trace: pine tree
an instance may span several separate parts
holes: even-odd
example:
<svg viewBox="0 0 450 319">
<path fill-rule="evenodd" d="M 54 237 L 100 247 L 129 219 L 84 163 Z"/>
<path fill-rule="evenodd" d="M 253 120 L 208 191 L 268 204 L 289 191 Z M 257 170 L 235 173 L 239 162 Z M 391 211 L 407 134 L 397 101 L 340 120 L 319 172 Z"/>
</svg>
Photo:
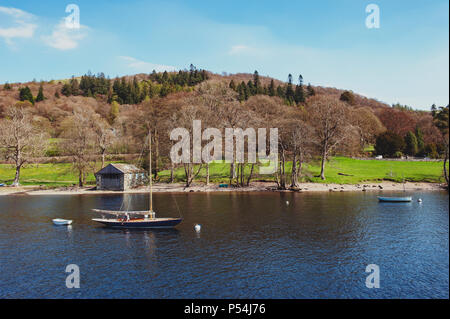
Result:
<svg viewBox="0 0 450 319">
<path fill-rule="evenodd" d="M 259 77 L 259 75 L 258 71 L 255 70 L 253 77 L 253 94 L 260 94 L 261 92 L 261 85 Z"/>
<path fill-rule="evenodd" d="M 314 88 L 310 85 L 312 84 L 308 83 L 307 90 L 308 97 L 313 96 L 316 94 Z"/>
<path fill-rule="evenodd" d="M 288 76 L 288 83 L 286 89 L 285 97 L 288 103 L 292 105 L 295 100 L 295 93 L 293 89 L 292 79 L 292 75 L 290 73 Z"/>
<path fill-rule="evenodd" d="M 11 86 L 7 81 L 4 85 L 3 89 L 6 90 L 12 90 L 12 87 Z"/>
<path fill-rule="evenodd" d="M 269 86 L 268 91 L 268 95 L 271 96 L 275 96 L 276 92 L 275 91 L 275 87 L 274 80 L 272 79 Z"/>
<path fill-rule="evenodd" d="M 28 101 L 32 103 L 34 106 L 35 100 L 34 102 L 34 98 L 30 89 L 27 85 L 25 88 L 19 88 L 19 97 L 20 101 Z"/>
<path fill-rule="evenodd" d="M 301 74 L 299 77 L 299 83 L 296 87 L 294 98 L 294 99 L 297 104 L 300 103 L 304 103 L 305 101 L 305 96 L 303 88 L 303 78 Z"/>
<path fill-rule="evenodd" d="M 233 79 L 232 79 L 229 84 L 229 88 L 234 89 L 232 90 L 236 91 L 236 85 Z"/>
<path fill-rule="evenodd" d="M 39 89 L 38 94 L 36 98 L 36 102 L 40 102 L 44 100 L 45 98 L 43 92 L 43 86 L 41 82 Z"/>
</svg>

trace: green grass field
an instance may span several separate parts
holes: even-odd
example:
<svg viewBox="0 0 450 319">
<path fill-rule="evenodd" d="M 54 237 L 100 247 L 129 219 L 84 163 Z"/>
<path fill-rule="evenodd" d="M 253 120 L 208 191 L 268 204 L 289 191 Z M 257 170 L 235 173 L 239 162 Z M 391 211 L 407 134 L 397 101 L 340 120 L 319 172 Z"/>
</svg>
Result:
<svg viewBox="0 0 450 319">
<path fill-rule="evenodd" d="M 359 160 L 343 157 L 335 157 L 326 164 L 326 180 L 322 181 L 319 177 L 320 169 L 319 161 L 305 164 L 301 181 L 306 182 L 347 184 L 354 184 L 364 182 L 376 182 L 384 180 L 399 182 L 405 181 L 422 182 L 444 182 L 442 171 L 442 162 L 385 161 L 371 160 Z M 71 163 L 58 163 L 56 164 L 35 164 L 24 167 L 21 172 L 21 184 L 28 185 L 65 186 L 76 184 L 78 180 L 77 174 L 71 168 Z M 210 168 L 210 180 L 214 183 L 229 182 L 229 164 L 221 163 L 211 163 Z M 11 165 L 0 164 L 0 182 L 10 184 L 14 178 L 15 171 Z M 181 166 L 175 172 L 175 181 L 180 182 L 184 181 L 184 170 Z M 166 170 L 159 173 L 159 181 L 164 182 L 169 181 L 170 171 Z M 253 179 L 262 180 L 274 180 L 274 176 L 266 175 L 255 175 Z M 92 170 L 87 176 L 87 184 L 94 184 L 95 180 Z M 207 171 L 203 167 L 197 179 L 203 181 Z M 250 171 L 250 165 L 247 165 L 245 170 L 246 176 Z M 288 163 L 287 168 L 289 174 L 292 164 Z M 343 176 L 338 173 L 348 175 L 352 176 Z M 256 167 L 254 173 L 259 172 Z"/>
</svg>

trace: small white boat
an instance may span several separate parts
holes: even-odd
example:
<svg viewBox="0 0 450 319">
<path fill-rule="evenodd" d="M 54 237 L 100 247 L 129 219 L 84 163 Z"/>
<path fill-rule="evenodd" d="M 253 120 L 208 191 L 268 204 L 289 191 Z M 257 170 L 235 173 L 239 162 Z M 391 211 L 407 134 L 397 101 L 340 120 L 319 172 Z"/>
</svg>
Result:
<svg viewBox="0 0 450 319">
<path fill-rule="evenodd" d="M 58 226 L 61 225 L 70 225 L 72 222 L 72 220 L 69 220 L 57 218 L 58 219 L 53 219 L 53 224 L 58 225 Z"/>
</svg>

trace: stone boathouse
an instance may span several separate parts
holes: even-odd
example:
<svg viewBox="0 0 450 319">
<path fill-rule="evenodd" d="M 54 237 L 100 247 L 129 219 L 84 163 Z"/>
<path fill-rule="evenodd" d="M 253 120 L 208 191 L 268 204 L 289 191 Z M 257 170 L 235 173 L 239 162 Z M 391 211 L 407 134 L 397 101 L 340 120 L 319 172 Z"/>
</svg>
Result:
<svg viewBox="0 0 450 319">
<path fill-rule="evenodd" d="M 122 191 L 137 187 L 148 184 L 148 178 L 147 174 L 144 170 L 140 169 L 133 165 L 125 164 L 109 164 L 95 174 L 96 180 L 96 185 L 98 190 L 109 190 Z"/>
</svg>

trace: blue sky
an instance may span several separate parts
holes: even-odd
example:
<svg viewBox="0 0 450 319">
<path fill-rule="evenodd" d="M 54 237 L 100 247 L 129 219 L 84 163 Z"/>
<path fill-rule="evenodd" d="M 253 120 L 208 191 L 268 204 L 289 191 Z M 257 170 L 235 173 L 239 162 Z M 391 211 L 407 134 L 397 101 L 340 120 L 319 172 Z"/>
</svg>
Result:
<svg viewBox="0 0 450 319">
<path fill-rule="evenodd" d="M 67 78 L 84 74 L 89 70 L 94 73 L 103 72 L 111 77 L 166 69 L 170 70 L 187 68 L 191 64 L 217 73 L 258 72 L 286 81 L 290 72 L 297 78 L 301 73 L 307 83 L 350 90 L 391 104 L 398 102 L 422 109 L 429 109 L 431 104 L 446 105 L 449 101 L 449 3 L 443 0 L 419 1 L 364 1 L 360 0 L 276 1 L 233 0 L 185 1 L 101 1 L 0 1 L 0 83 Z M 81 29 L 71 30 L 64 27 L 65 7 L 72 2 L 80 8 Z M 373 3 L 380 7 L 380 29 L 366 28 L 366 6 Z"/>
</svg>

